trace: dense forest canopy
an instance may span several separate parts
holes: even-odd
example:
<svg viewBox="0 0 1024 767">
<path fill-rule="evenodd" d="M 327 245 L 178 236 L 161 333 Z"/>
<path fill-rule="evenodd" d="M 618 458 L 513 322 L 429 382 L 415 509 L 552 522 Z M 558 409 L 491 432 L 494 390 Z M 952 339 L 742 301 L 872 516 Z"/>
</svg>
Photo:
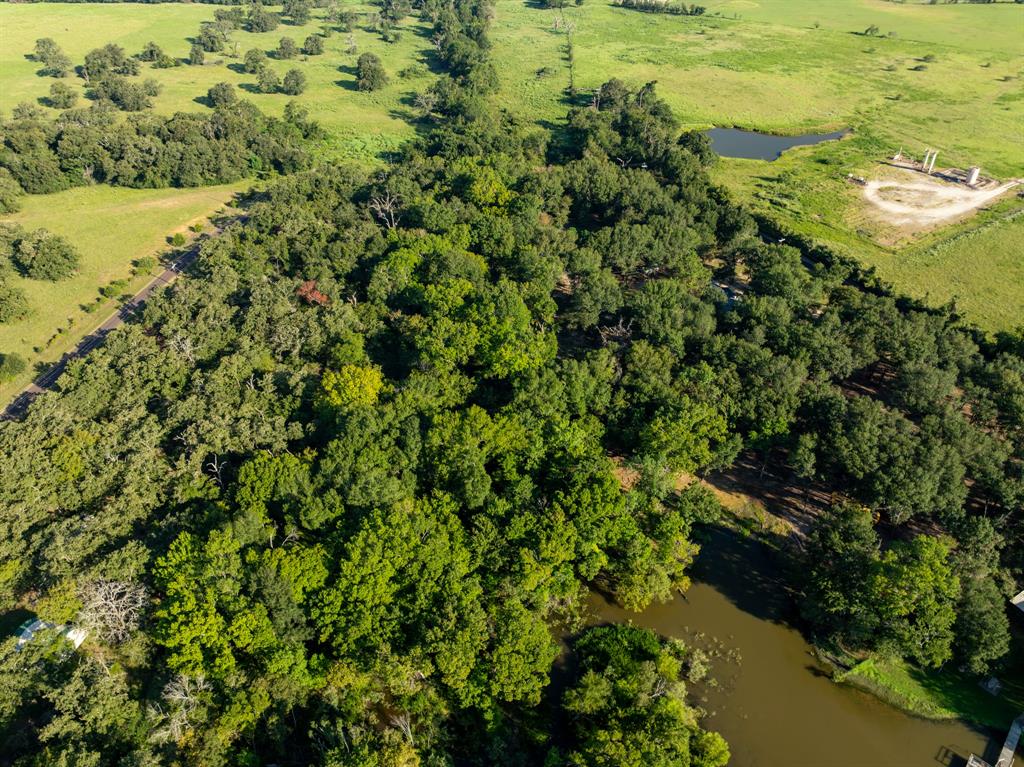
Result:
<svg viewBox="0 0 1024 767">
<path fill-rule="evenodd" d="M 497 78 L 487 54 L 487 2 L 425 3 L 449 74 L 435 86 L 437 124 L 380 171 L 282 165 L 293 172 L 248 197 L 243 215 L 206 241 L 190 276 L 148 302 L 144 314 L 63 374 L 57 391 L 40 396 L 23 420 L 0 423 L 0 593 L 7 605 L 28 604 L 47 622 L 85 627 L 90 637 L 75 653 L 59 640 L 6 648 L 0 663 L 0 760 L 10 764 L 724 765 L 729 751 L 685 699 L 690 650 L 629 627 L 583 629 L 585 595 L 596 586 L 634 610 L 686 588 L 695 527 L 721 511 L 709 492 L 678 477 L 730 465 L 742 451 L 844 498 L 808 536 L 804 613 L 814 631 L 858 647 L 882 647 L 928 666 L 957 661 L 981 672 L 1006 655 L 1005 593 L 1024 563 L 1024 334 L 987 340 L 958 321 L 952 309 L 932 312 L 867 285 L 849 263 L 760 238 L 756 222 L 707 179 L 713 157 L 703 136 L 683 133 L 651 83 L 638 89 L 611 80 L 586 104 L 571 107 L 562 136 L 520 124 L 490 102 Z M 219 107 L 211 117 L 123 122 L 124 145 L 196 120 L 225 124 L 224 141 L 251 148 L 260 130 L 241 103 Z M 66 184 L 63 132 L 96 130 L 89 125 L 34 125 L 27 116 L 4 129 Z M 564 693 L 550 692 L 559 635 L 568 637 L 579 662 Z M 52 177 L 26 168 L 19 151 L 2 159 L 15 179 Z M 270 130 L 282 152 L 298 135 L 283 124 Z M 956 632 L 958 618 L 989 627 L 986 632 Z"/>
</svg>

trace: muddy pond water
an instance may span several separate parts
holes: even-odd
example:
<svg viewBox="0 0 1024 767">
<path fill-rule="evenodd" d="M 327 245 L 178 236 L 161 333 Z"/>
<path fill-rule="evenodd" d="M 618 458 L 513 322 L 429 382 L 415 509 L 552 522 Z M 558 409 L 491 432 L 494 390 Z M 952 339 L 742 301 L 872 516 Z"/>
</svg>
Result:
<svg viewBox="0 0 1024 767">
<path fill-rule="evenodd" d="M 995 758 L 1003 734 L 985 733 L 958 722 L 933 722 L 910 717 L 863 692 L 831 682 L 803 637 L 790 624 L 792 607 L 768 550 L 757 541 L 723 529 L 711 530 L 693 571 L 693 584 L 685 596 L 636 614 L 628 612 L 595 593 L 589 606 L 601 622 L 629 622 L 716 652 L 720 657 L 712 662 L 717 686 L 691 686 L 691 691 L 709 713 L 704 726 L 719 731 L 729 742 L 734 767 L 960 767 L 971 752 Z"/>
<path fill-rule="evenodd" d="M 722 157 L 757 159 L 772 161 L 778 158 L 782 152 L 796 146 L 811 145 L 842 138 L 847 132 L 846 130 L 821 134 L 807 134 L 796 136 L 783 136 L 747 131 L 731 128 L 714 128 L 705 132 L 711 140 L 713 150 Z"/>
</svg>

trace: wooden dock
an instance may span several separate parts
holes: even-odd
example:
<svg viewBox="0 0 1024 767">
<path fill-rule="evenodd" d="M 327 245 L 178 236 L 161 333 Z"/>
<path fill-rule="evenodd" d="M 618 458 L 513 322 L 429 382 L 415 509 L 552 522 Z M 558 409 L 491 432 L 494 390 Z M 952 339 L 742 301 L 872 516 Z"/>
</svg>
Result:
<svg viewBox="0 0 1024 767">
<path fill-rule="evenodd" d="M 1012 724 L 995 767 L 1011 767 L 1014 760 L 1014 755 L 1021 738 L 1024 727 L 1024 713 L 1012 722 Z"/>
<path fill-rule="evenodd" d="M 967 763 L 966 767 L 1012 767 L 1016 750 L 1024 733 L 1024 714 L 1020 714 L 1012 723 L 997 761 L 994 765 L 990 765 L 978 756 L 971 754 Z"/>
</svg>

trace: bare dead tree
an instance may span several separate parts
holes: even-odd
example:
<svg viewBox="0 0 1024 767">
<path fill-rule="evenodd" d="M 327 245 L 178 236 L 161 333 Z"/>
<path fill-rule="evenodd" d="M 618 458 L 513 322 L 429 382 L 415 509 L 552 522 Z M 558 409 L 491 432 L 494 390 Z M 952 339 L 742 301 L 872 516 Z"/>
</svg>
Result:
<svg viewBox="0 0 1024 767">
<path fill-rule="evenodd" d="M 219 486 L 223 487 L 222 474 L 222 470 L 226 464 L 220 461 L 218 456 L 214 455 L 211 461 L 205 467 L 210 470 Z"/>
<path fill-rule="evenodd" d="M 78 620 L 79 625 L 90 633 L 109 643 L 118 644 L 128 640 L 138 627 L 143 616 L 147 598 L 147 588 L 141 584 L 128 581 L 97 580 L 86 583 L 81 590 L 81 597 L 83 604 Z"/>
<path fill-rule="evenodd" d="M 390 716 L 391 724 L 399 730 L 406 738 L 410 745 L 415 746 L 414 738 L 412 729 L 411 718 L 408 712 L 403 712 L 400 714 L 394 714 Z"/>
<path fill-rule="evenodd" d="M 629 339 L 632 334 L 632 318 L 627 325 L 621 317 L 615 326 L 603 326 L 598 329 L 604 346 L 613 341 L 624 341 Z"/>
<path fill-rule="evenodd" d="M 434 92 L 429 90 L 417 93 L 414 103 L 415 107 L 427 115 L 432 114 L 437 105 L 437 97 Z"/>
<path fill-rule="evenodd" d="M 192 340 L 187 336 L 181 333 L 177 333 L 171 340 L 171 346 L 174 351 L 186 359 L 190 364 L 194 364 L 194 349 Z"/>
<path fill-rule="evenodd" d="M 196 711 L 203 702 L 203 698 L 211 689 L 210 683 L 201 675 L 194 677 L 178 674 L 167 683 L 162 693 L 162 699 L 168 710 L 164 712 L 162 706 L 159 710 L 164 720 L 163 726 L 154 730 L 154 739 L 159 740 L 169 740 L 178 741 L 192 729 L 192 723 Z"/>
<path fill-rule="evenodd" d="M 383 194 L 373 195 L 370 200 L 370 208 L 379 219 L 390 229 L 395 229 L 400 218 L 399 211 L 399 199 L 386 189 Z"/>
</svg>

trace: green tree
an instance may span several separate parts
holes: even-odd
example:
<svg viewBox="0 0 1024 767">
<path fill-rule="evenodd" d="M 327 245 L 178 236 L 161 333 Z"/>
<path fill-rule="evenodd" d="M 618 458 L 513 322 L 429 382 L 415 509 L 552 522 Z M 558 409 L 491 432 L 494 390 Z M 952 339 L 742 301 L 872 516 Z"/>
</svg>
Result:
<svg viewBox="0 0 1024 767">
<path fill-rule="evenodd" d="M 47 104 L 54 108 L 63 110 L 72 108 L 77 101 L 78 97 L 77 91 L 63 82 L 56 82 L 51 85 Z"/>
<path fill-rule="evenodd" d="M 321 55 L 324 51 L 324 38 L 318 34 L 310 35 L 305 39 L 302 48 L 302 52 L 307 55 Z"/>
<path fill-rule="evenodd" d="M 312 4 L 310 0 L 284 0 L 282 11 L 283 16 L 290 19 L 291 23 L 300 26 L 307 24 L 311 16 Z"/>
<path fill-rule="evenodd" d="M 237 95 L 235 87 L 231 83 L 221 82 L 211 87 L 208 91 L 207 98 L 211 106 L 216 108 L 233 104 L 237 101 Z"/>
<path fill-rule="evenodd" d="M 27 363 L 20 355 L 12 353 L 0 354 L 0 381 L 7 382 L 12 380 L 23 373 L 27 368 Z M 0 292 L 0 309 L 2 305 L 3 294 Z M 2 291 L 4 287 L 0 286 L 0 291 Z"/>
<path fill-rule="evenodd" d="M 29 304 L 24 291 L 19 287 L 10 283 L 4 279 L 0 279 L 0 323 L 13 322 L 22 319 L 29 314 Z"/>
<path fill-rule="evenodd" d="M 21 187 L 8 168 L 0 167 L 0 214 L 12 213 L 20 210 L 20 198 L 24 191 Z"/>
<path fill-rule="evenodd" d="M 42 74 L 54 77 L 64 77 L 71 71 L 72 63 L 70 59 L 60 48 L 52 38 L 41 38 L 36 40 L 34 49 L 33 58 L 43 65 Z"/>
<path fill-rule="evenodd" d="M 281 91 L 289 95 L 298 95 L 304 92 L 306 85 L 306 78 L 302 71 L 295 69 L 290 69 L 285 75 L 282 81 Z"/>
<path fill-rule="evenodd" d="M 68 241 L 43 229 L 39 229 L 20 238 L 15 247 L 13 258 L 18 267 L 29 277 L 33 279 L 56 281 L 69 277 L 78 267 L 80 259 L 76 250 Z"/>
<path fill-rule="evenodd" d="M 278 14 L 266 10 L 261 3 L 253 3 L 250 7 L 246 22 L 246 27 L 249 32 L 258 33 L 263 33 L 272 31 L 277 28 L 280 20 Z"/>
<path fill-rule="evenodd" d="M 258 74 L 266 65 L 267 59 L 266 54 L 260 49 L 254 48 L 247 51 L 244 58 L 244 71 L 249 74 Z"/>
<path fill-rule="evenodd" d="M 730 755 L 724 740 L 718 734 L 701 730 L 696 723 L 696 716 L 686 703 L 686 690 L 680 674 L 686 650 L 680 643 L 664 643 L 651 631 L 621 625 L 589 629 L 574 642 L 578 668 L 575 682 L 565 693 L 563 707 L 572 714 L 568 762 L 611 767 L 667 767 L 686 764 L 702 767 L 725 767 Z"/>
<path fill-rule="evenodd" d="M 802 612 L 817 630 L 826 633 L 836 633 L 858 644 L 869 643 L 878 622 L 871 592 L 871 581 L 878 561 L 880 546 L 878 537 L 874 529 L 870 511 L 853 504 L 843 504 L 832 508 L 818 519 L 809 537 L 803 559 L 805 578 Z"/>
<path fill-rule="evenodd" d="M 268 67 L 263 67 L 258 74 L 258 88 L 261 93 L 275 93 L 279 91 L 281 87 L 281 82 L 278 76 L 273 70 Z"/>
<path fill-rule="evenodd" d="M 275 52 L 276 57 L 280 59 L 292 59 L 297 55 L 298 49 L 293 39 L 289 37 L 281 37 L 278 47 Z"/>
<path fill-rule="evenodd" d="M 368 91 L 378 90 L 387 84 L 388 78 L 379 57 L 371 53 L 363 53 L 357 61 L 357 86 L 359 90 Z"/>
<path fill-rule="evenodd" d="M 949 559 L 953 541 L 921 535 L 908 542 L 899 541 L 881 555 L 879 565 L 871 584 L 871 597 L 884 630 L 883 641 L 890 642 L 901 652 L 923 666 L 940 667 L 952 656 L 953 628 L 956 617 L 955 606 L 960 596 L 960 583 L 951 566 Z"/>
</svg>

